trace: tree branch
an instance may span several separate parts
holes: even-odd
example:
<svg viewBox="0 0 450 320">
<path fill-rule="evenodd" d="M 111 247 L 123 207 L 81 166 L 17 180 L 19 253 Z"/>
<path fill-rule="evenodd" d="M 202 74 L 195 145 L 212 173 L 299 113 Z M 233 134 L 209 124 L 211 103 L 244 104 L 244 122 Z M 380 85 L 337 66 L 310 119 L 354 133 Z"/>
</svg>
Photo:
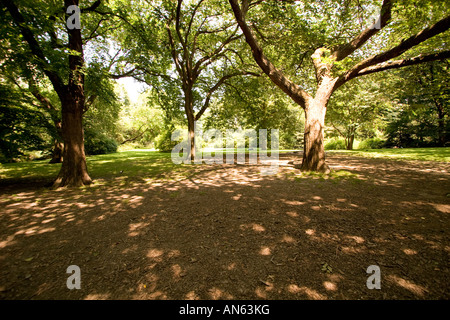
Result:
<svg viewBox="0 0 450 320">
<path fill-rule="evenodd" d="M 101 0 L 99 0 L 95 1 L 90 7 L 85 8 L 81 8 L 81 13 L 92 12 L 93 12 L 100 6 L 101 2 Z"/>
<path fill-rule="evenodd" d="M 337 62 L 345 58 L 351 54 L 359 48 L 365 43 L 373 36 L 377 33 L 388 24 L 391 18 L 392 2 L 391 0 L 384 0 L 381 8 L 379 20 L 373 25 L 367 28 L 351 41 L 347 44 L 341 45 L 334 49 L 331 55 L 332 59 L 334 57 Z"/>
<path fill-rule="evenodd" d="M 433 25 L 406 39 L 405 39 L 399 44 L 393 48 L 385 52 L 368 58 L 357 64 L 343 75 L 339 79 L 336 84 L 336 88 L 348 81 L 359 75 L 361 71 L 375 65 L 382 63 L 399 56 L 413 47 L 429 39 L 430 38 L 446 31 L 450 28 L 450 16 L 445 17 Z"/>
<path fill-rule="evenodd" d="M 27 42 L 32 54 L 38 58 L 37 61 L 38 64 L 49 79 L 58 95 L 61 97 L 63 93 L 65 86 L 62 80 L 57 73 L 51 70 L 49 66 L 45 56 L 31 29 L 27 27 L 26 22 L 24 18 L 17 7 L 12 0 L 4 0 L 3 2 L 10 14 L 13 19 L 14 23 L 19 27 L 20 31 L 26 42 Z"/>
<path fill-rule="evenodd" d="M 242 36 L 235 36 L 237 29 L 236 27 L 236 30 L 223 42 L 211 53 L 206 55 L 197 61 L 193 69 L 193 73 L 198 76 L 201 67 L 203 63 L 207 62 L 208 60 L 212 60 L 218 55 L 219 55 L 226 45 L 233 41 L 234 41 L 240 38 Z"/>
<path fill-rule="evenodd" d="M 246 41 L 251 48 L 254 59 L 261 68 L 277 86 L 281 89 L 303 108 L 305 108 L 311 97 L 305 90 L 291 81 L 279 70 L 275 67 L 269 59 L 265 56 L 252 31 L 245 21 L 245 12 L 249 7 L 248 1 L 244 1 L 243 10 L 240 8 L 237 0 L 229 0 L 231 6 L 233 10 L 236 19 L 245 37 Z"/>
<path fill-rule="evenodd" d="M 432 61 L 448 59 L 450 58 L 450 50 L 424 56 L 420 55 L 412 58 L 399 60 L 390 62 L 386 62 L 386 63 L 366 68 L 358 72 L 358 74 L 354 77 L 356 77 L 386 70 L 399 68 L 418 64 Z"/>
<path fill-rule="evenodd" d="M 195 119 L 196 121 L 200 119 L 200 118 L 206 110 L 208 108 L 212 94 L 227 80 L 233 77 L 241 75 L 248 75 L 259 76 L 261 75 L 252 72 L 246 71 L 242 71 L 244 72 L 239 72 L 226 75 L 219 79 L 219 81 L 212 87 L 210 89 L 207 93 L 205 102 L 199 112 L 196 114 Z"/>
<path fill-rule="evenodd" d="M 132 76 L 133 74 L 136 70 L 136 68 L 134 68 L 122 74 L 109 74 L 110 78 L 114 79 L 118 79 Z"/>
</svg>

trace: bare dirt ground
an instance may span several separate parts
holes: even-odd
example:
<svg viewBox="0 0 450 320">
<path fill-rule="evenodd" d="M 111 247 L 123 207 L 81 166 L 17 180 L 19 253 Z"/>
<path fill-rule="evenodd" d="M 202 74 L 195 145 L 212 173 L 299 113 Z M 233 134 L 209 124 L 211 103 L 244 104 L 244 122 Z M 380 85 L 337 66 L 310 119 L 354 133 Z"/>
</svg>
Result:
<svg viewBox="0 0 450 320">
<path fill-rule="evenodd" d="M 450 251 L 449 230 L 450 199 L 449 167 L 447 163 L 394 161 L 334 155 L 329 156 L 328 161 L 333 170 L 345 170 L 352 174 L 331 176 L 303 175 L 289 163 L 293 155 L 281 155 L 278 175 L 261 175 L 261 167 L 248 165 L 198 165 L 194 174 L 187 178 L 163 177 L 151 181 L 118 179 L 112 183 L 80 190 L 47 190 L 39 182 L 0 186 L 0 299 L 311 299 L 450 299 L 449 255 Z M 75 264 L 81 268 L 81 289 L 68 290 L 66 268 Z M 366 285 L 369 265 L 378 265 L 381 271 L 381 289 L 369 290 Z"/>
</svg>

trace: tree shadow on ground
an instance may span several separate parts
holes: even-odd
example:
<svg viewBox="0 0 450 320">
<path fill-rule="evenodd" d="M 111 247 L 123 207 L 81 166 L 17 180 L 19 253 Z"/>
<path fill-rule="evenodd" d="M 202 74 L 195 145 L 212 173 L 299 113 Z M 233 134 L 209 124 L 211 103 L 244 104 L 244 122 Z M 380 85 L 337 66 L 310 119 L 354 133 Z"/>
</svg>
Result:
<svg viewBox="0 0 450 320">
<path fill-rule="evenodd" d="M 277 175 L 262 175 L 260 166 L 215 164 L 192 167 L 188 174 L 127 180 L 125 175 L 111 182 L 81 189 L 52 190 L 31 186 L 5 189 L 0 199 L 0 298 L 9 299 L 448 299 L 449 221 L 450 205 L 446 192 L 449 188 L 448 165 L 443 163 L 414 163 L 333 155 L 327 160 L 335 172 L 349 172 L 345 175 L 304 175 L 287 163 L 293 159 L 293 155 L 281 155 Z M 81 268 L 81 290 L 70 290 L 66 287 L 67 269 L 72 264 Z M 381 290 L 368 290 L 366 268 L 377 264 L 381 270 Z"/>
</svg>

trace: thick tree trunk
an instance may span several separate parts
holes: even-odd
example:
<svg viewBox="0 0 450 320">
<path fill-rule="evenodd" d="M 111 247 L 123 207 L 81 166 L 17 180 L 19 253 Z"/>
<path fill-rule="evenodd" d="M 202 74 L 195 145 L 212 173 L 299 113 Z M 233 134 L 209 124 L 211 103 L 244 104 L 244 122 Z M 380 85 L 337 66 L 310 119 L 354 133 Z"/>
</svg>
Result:
<svg viewBox="0 0 450 320">
<path fill-rule="evenodd" d="M 303 160 L 300 168 L 302 171 L 306 171 L 329 172 L 330 170 L 325 161 L 324 138 L 324 133 L 323 133 L 326 109 L 326 104 L 319 101 L 313 100 L 305 109 L 305 121 L 304 144 Z"/>
<path fill-rule="evenodd" d="M 64 102 L 62 109 L 62 131 L 64 142 L 63 162 L 59 173 L 53 184 L 53 187 L 75 186 L 80 186 L 90 184 L 92 181 L 88 174 L 84 146 L 84 135 L 82 122 L 83 110 L 78 102 L 78 100 L 71 96 L 69 93 Z"/>
<path fill-rule="evenodd" d="M 92 181 L 88 174 L 84 146 L 84 136 L 82 120 L 85 109 L 84 80 L 84 70 L 83 43 L 80 29 L 74 29 L 68 29 L 69 41 L 69 48 L 79 54 L 69 55 L 69 67 L 70 71 L 68 85 L 58 92 L 62 108 L 62 135 L 64 143 L 63 162 L 59 173 L 52 187 L 76 186 L 89 185 Z M 78 5 L 78 0 L 65 0 L 65 9 L 71 5 Z"/>
</svg>

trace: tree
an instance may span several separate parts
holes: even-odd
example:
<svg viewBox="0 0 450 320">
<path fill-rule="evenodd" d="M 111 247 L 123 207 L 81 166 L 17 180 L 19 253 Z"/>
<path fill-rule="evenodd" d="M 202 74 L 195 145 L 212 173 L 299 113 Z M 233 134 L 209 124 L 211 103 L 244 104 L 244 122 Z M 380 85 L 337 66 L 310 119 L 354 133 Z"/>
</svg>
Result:
<svg viewBox="0 0 450 320">
<path fill-rule="evenodd" d="M 407 118 L 406 113 L 410 115 L 409 117 L 418 121 L 422 124 L 418 129 L 422 128 L 422 133 L 432 138 L 434 145 L 444 147 L 448 140 L 448 134 L 447 129 L 449 112 L 448 107 L 450 95 L 450 86 L 448 82 L 449 61 L 437 61 L 419 65 L 406 69 L 397 71 L 393 78 L 396 79 L 395 88 L 397 98 L 402 105 L 408 107 L 403 110 L 403 118 Z M 390 135 L 395 134 L 393 131 Z"/>
<path fill-rule="evenodd" d="M 220 89 L 228 79 L 242 75 L 257 75 L 238 62 L 240 58 L 239 47 L 234 45 L 241 36 L 237 35 L 238 27 L 231 17 L 222 1 L 212 0 L 204 0 L 190 1 L 177 0 L 160 2 L 148 1 L 145 7 L 136 7 L 134 13 L 126 17 L 124 27 L 129 29 L 128 38 L 123 38 L 121 44 L 129 50 L 129 60 L 134 66 L 135 77 L 162 92 L 172 91 L 171 95 L 178 95 L 177 101 L 181 99 L 187 122 L 190 142 L 190 158 L 194 160 L 195 154 L 194 122 L 200 119 L 209 106 L 212 98 Z"/>
<path fill-rule="evenodd" d="M 288 149 L 299 148 L 302 142 L 302 135 L 297 125 L 303 121 L 303 110 L 288 97 L 281 92 L 269 79 L 262 77 L 240 77 L 227 80 L 226 85 L 223 90 L 223 94 L 212 101 L 211 106 L 204 116 L 203 122 L 205 130 L 212 128 L 224 130 L 223 134 L 225 135 L 225 130 L 238 128 L 245 129 L 279 129 L 279 147 Z"/>
<path fill-rule="evenodd" d="M 448 108 L 450 93 L 450 87 L 447 80 L 448 76 L 448 61 L 436 61 L 415 66 L 410 68 L 397 70 L 391 74 L 392 79 L 391 83 L 390 94 L 397 100 L 397 105 L 388 115 L 386 131 L 388 145 L 408 147 L 445 146 L 449 140 L 449 128 L 450 124 L 448 120 L 449 111 Z"/>
<path fill-rule="evenodd" d="M 74 186 L 86 185 L 92 182 L 87 170 L 84 146 L 83 115 L 96 97 L 95 93 L 86 100 L 85 81 L 86 72 L 83 47 L 87 41 L 94 39 L 98 36 L 102 19 L 86 19 L 86 26 L 83 30 L 83 34 L 78 24 L 79 18 L 77 12 L 91 14 L 102 4 L 100 0 L 95 1 L 88 6 L 80 9 L 78 0 L 65 0 L 62 7 L 55 1 L 43 1 L 29 6 L 29 3 L 10 0 L 6 0 L 1 3 L 9 14 L 11 35 L 9 39 L 19 37 L 22 41 L 19 45 L 25 43 L 30 56 L 31 68 L 43 74 L 47 77 L 58 97 L 61 107 L 61 133 L 64 144 L 63 161 L 59 174 L 53 183 L 53 187 Z M 71 26 L 68 25 L 68 19 L 71 19 Z M 31 82 L 31 91 L 35 91 Z M 44 100 L 35 95 L 44 104 Z"/>
<path fill-rule="evenodd" d="M 372 76 L 368 76 L 368 81 L 362 81 L 362 79 L 356 79 L 351 83 L 347 83 L 334 93 L 329 102 L 325 122 L 330 126 L 330 130 L 333 134 L 345 138 L 346 150 L 352 150 L 355 138 L 358 136 L 366 138 L 374 138 L 377 130 L 381 129 L 382 125 L 382 120 L 380 116 L 388 106 L 387 97 L 381 93 L 387 82 L 387 79 L 377 79 Z"/>
<path fill-rule="evenodd" d="M 393 60 L 413 48 L 418 48 L 422 43 L 447 31 L 450 26 L 450 16 L 441 17 L 447 11 L 439 1 L 429 1 L 411 4 L 406 1 L 384 0 L 373 24 L 358 32 L 358 25 L 352 22 L 351 18 L 358 17 L 358 11 L 362 8 L 361 1 L 357 1 L 358 5 L 353 7 L 353 1 L 332 1 L 326 3 L 288 1 L 284 2 L 271 1 L 267 2 L 242 0 L 240 5 L 238 0 L 229 0 L 236 19 L 252 52 L 253 58 L 270 79 L 305 110 L 304 149 L 301 170 L 314 171 L 330 171 L 325 159 L 323 131 L 327 104 L 334 91 L 349 81 L 364 75 L 421 63 L 449 58 L 450 51 L 446 50 L 431 52 L 415 56 L 408 56 L 398 60 Z M 296 27 L 289 37 L 294 40 L 296 35 L 304 41 L 293 43 L 303 45 L 296 55 L 306 54 L 308 50 L 312 51 L 311 60 L 316 80 L 314 95 L 309 94 L 306 89 L 290 79 L 284 71 L 278 68 L 272 63 L 273 57 L 267 57 L 256 35 L 258 32 L 253 21 L 248 22 L 249 10 L 256 8 L 259 3 L 264 7 L 257 12 L 269 12 L 276 18 L 288 17 L 283 28 Z M 401 22 L 401 17 L 410 23 L 408 15 L 431 11 L 433 18 L 439 18 L 438 22 L 426 20 L 429 24 L 414 34 L 399 41 L 399 37 L 407 30 Z M 384 46 L 384 52 L 374 53 L 376 46 Z M 418 21 L 416 17 L 414 25 L 408 25 L 413 30 L 417 30 Z M 365 1 L 369 7 L 376 8 L 374 1 Z M 309 84 L 303 79 L 304 84 Z"/>
<path fill-rule="evenodd" d="M 0 141 L 0 162 L 8 162 L 15 161 L 25 156 L 27 152 L 41 150 L 49 147 L 49 138 L 53 128 L 51 123 L 51 119 L 43 112 L 39 105 L 33 105 L 33 99 L 24 95 L 15 87 L 11 83 L 0 81 L 0 136 L 2 137 Z"/>
</svg>

